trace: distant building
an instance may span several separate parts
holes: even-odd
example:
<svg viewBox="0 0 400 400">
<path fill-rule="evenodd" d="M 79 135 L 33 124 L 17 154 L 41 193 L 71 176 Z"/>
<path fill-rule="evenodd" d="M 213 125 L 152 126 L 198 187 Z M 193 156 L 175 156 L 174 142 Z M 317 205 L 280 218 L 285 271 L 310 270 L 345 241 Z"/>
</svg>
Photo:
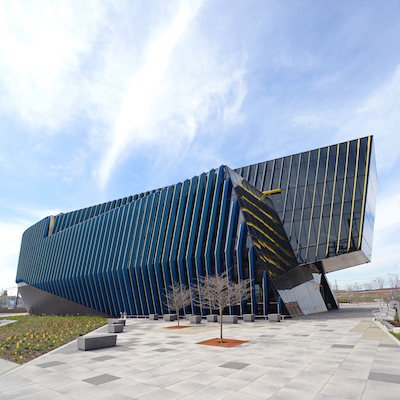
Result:
<svg viewBox="0 0 400 400">
<path fill-rule="evenodd" d="M 20 298 L 18 298 L 18 304 L 17 301 L 17 297 L 15 296 L 10 296 L 6 295 L 0 298 L 0 308 L 5 308 L 9 309 L 18 308 L 24 308 L 25 306 L 23 300 Z"/>
<path fill-rule="evenodd" d="M 178 184 L 63 214 L 47 217 L 29 228 L 23 235 L 16 279 L 28 309 L 35 313 L 74 313 L 118 315 L 122 312 L 132 315 L 164 314 L 170 312 L 164 304 L 164 291 L 174 280 L 191 285 L 201 276 L 228 271 L 234 281 L 245 278 L 252 278 L 252 295 L 250 300 L 232 306 L 226 313 L 266 315 L 280 310 L 293 316 L 320 312 L 338 306 L 326 278 L 327 273 L 371 261 L 377 181 L 373 140 L 371 136 L 232 170 L 225 165 Z M 184 313 L 208 314 L 210 310 L 201 310 L 193 303 Z"/>
</svg>

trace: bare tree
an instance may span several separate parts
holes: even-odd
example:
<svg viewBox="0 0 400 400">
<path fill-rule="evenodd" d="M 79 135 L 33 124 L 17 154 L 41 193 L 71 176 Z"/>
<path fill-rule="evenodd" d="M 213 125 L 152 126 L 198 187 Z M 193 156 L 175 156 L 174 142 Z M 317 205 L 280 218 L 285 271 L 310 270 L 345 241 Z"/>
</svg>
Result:
<svg viewBox="0 0 400 400">
<path fill-rule="evenodd" d="M 354 291 L 354 286 L 350 284 L 347 284 L 346 287 L 346 291 L 349 292 L 350 292 Z"/>
<path fill-rule="evenodd" d="M 191 289 L 180 283 L 174 282 L 169 288 L 169 290 L 166 289 L 165 300 L 165 304 L 167 308 L 176 312 L 177 316 L 177 323 L 179 328 L 179 314 L 180 310 L 187 306 L 191 304 L 193 295 Z"/>
<path fill-rule="evenodd" d="M 383 289 L 385 284 L 385 279 L 381 277 L 378 277 L 373 280 L 373 281 L 377 289 Z"/>
<path fill-rule="evenodd" d="M 373 290 L 373 286 L 372 283 L 364 283 L 363 286 L 365 290 Z"/>
<path fill-rule="evenodd" d="M 388 282 L 392 290 L 394 291 L 396 299 L 397 298 L 399 298 L 400 284 L 399 274 L 389 274 L 388 278 Z"/>
<path fill-rule="evenodd" d="M 358 291 L 362 290 L 362 287 L 357 283 L 355 283 L 354 286 L 354 291 Z"/>
<path fill-rule="evenodd" d="M 224 274 L 218 275 L 199 277 L 199 283 L 196 287 L 199 294 L 199 298 L 197 302 L 200 307 L 210 308 L 211 309 L 219 312 L 220 320 L 220 343 L 223 343 L 222 322 L 222 315 L 224 308 L 235 305 L 250 298 L 251 289 L 250 285 L 252 281 L 249 279 L 241 280 L 237 283 L 232 282 L 229 277 L 227 272 L 222 273 Z"/>
</svg>

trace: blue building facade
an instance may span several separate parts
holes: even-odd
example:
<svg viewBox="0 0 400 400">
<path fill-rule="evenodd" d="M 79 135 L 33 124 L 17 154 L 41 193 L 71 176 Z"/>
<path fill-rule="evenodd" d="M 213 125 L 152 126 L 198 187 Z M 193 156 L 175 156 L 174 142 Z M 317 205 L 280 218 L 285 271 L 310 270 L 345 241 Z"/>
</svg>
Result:
<svg viewBox="0 0 400 400">
<path fill-rule="evenodd" d="M 46 217 L 28 229 L 23 235 L 16 280 L 28 309 L 33 313 L 72 314 L 76 312 L 116 316 L 125 311 L 128 315 L 170 314 L 164 300 L 165 291 L 175 281 L 190 286 L 197 282 L 200 276 L 218 274 L 227 271 L 233 281 L 249 278 L 253 281 L 251 299 L 230 306 L 225 313 L 266 315 L 278 309 L 293 316 L 320 312 L 338 306 L 326 279 L 326 273 L 368 262 L 371 256 L 377 183 L 373 140 L 371 136 L 232 170 L 224 165 L 178 184 L 59 215 Z M 193 303 L 184 313 L 207 314 L 213 311 L 199 308 Z"/>
</svg>

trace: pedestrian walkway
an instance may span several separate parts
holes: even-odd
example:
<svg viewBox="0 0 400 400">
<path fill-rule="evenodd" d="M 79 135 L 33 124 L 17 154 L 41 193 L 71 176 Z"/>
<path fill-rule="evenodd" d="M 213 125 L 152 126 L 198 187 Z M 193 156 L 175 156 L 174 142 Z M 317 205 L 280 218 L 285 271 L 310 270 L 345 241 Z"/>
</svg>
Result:
<svg viewBox="0 0 400 400">
<path fill-rule="evenodd" d="M 76 349 L 76 340 L 24 365 L 12 369 L 0 375 L 0 399 L 111 399 L 172 400 L 176 399 L 215 400 L 221 399 L 238 400 L 272 399 L 277 400 L 336 400 L 351 399 L 374 400 L 398 400 L 400 391 L 400 344 L 373 321 L 371 306 L 350 307 L 335 311 L 273 323 L 260 319 L 253 323 L 240 323 L 236 325 L 224 324 L 224 337 L 249 341 L 234 348 L 222 348 L 195 344 L 219 336 L 219 324 L 205 322 L 183 329 L 163 329 L 176 323 L 143 319 L 128 319 L 124 332 L 118 335 L 117 346 L 109 348 L 83 352 Z M 100 331 L 107 331 L 105 326 Z"/>
</svg>

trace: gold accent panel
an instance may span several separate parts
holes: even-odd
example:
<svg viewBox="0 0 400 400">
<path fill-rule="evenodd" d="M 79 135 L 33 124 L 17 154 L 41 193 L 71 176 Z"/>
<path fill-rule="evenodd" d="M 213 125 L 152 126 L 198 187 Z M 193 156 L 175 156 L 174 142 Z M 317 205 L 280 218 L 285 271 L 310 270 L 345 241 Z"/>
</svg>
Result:
<svg viewBox="0 0 400 400">
<path fill-rule="evenodd" d="M 281 193 L 281 189 L 275 189 L 271 190 L 265 191 L 264 190 L 263 195 L 260 200 L 262 201 L 265 197 L 271 195 Z"/>
<path fill-rule="evenodd" d="M 47 236 L 51 236 L 55 223 L 55 216 L 50 216 L 50 221 L 49 225 L 48 234 Z"/>
</svg>

